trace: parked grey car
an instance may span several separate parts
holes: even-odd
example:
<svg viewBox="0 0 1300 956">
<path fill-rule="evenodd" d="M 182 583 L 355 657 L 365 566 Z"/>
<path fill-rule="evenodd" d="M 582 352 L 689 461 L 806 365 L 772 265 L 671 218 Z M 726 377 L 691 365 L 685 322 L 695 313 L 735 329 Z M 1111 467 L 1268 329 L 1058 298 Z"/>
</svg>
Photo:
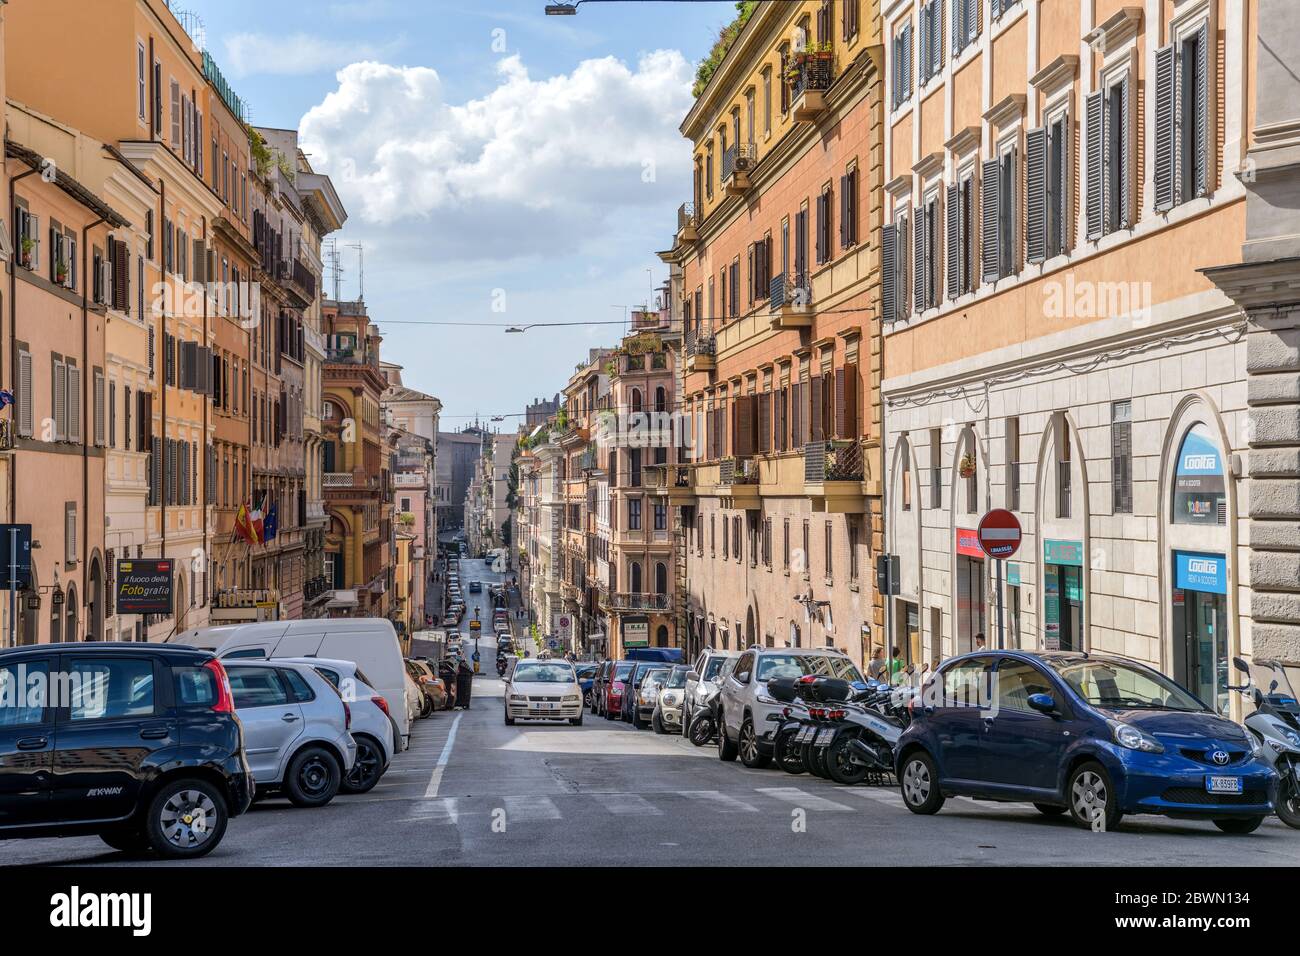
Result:
<svg viewBox="0 0 1300 956">
<path fill-rule="evenodd" d="M 282 661 L 226 660 L 236 712 L 244 728 L 245 750 L 259 795 L 269 791 L 282 791 L 294 805 L 302 807 L 323 806 L 332 800 L 356 760 L 357 747 L 350 733 L 350 709 L 332 685 L 313 666 Z"/>
<path fill-rule="evenodd" d="M 705 706 L 722 679 L 740 656 L 740 651 L 720 650 L 705 648 L 699 655 L 687 676 L 683 694 L 681 733 L 685 735 L 696 711 Z"/>
<path fill-rule="evenodd" d="M 349 661 L 312 658 L 291 658 L 284 661 L 313 667 L 332 684 L 349 707 L 351 718 L 350 732 L 357 748 L 356 759 L 350 771 L 345 774 L 341 787 L 343 793 L 358 794 L 372 790 L 388 768 L 394 752 L 394 741 L 400 738 L 400 733 L 389 712 L 387 701 L 371 684 L 368 678 L 355 663 Z"/>
</svg>

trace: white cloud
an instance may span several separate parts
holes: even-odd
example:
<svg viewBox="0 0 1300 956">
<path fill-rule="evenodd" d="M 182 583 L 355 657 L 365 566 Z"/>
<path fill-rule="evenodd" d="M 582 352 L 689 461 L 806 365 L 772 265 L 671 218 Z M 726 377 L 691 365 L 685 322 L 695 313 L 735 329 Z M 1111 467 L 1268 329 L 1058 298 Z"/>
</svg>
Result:
<svg viewBox="0 0 1300 956">
<path fill-rule="evenodd" d="M 381 48 L 352 41 L 335 41 L 305 33 L 277 36 L 255 33 L 237 33 L 225 39 L 226 61 L 234 75 L 241 76 L 260 74 L 291 75 L 304 75 L 337 69 L 341 65 L 357 59 L 380 57 L 399 48 L 403 41 L 398 40 Z"/>
<path fill-rule="evenodd" d="M 689 150 L 676 127 L 690 105 L 691 67 L 677 51 L 656 51 L 643 55 L 634 70 L 612 57 L 582 61 L 571 73 L 534 80 L 517 55 L 498 61 L 498 85 L 485 96 L 460 104 L 447 102 L 439 73 L 432 68 L 395 66 L 372 61 L 351 63 L 337 73 L 337 88 L 301 119 L 301 139 L 316 168 L 330 174 L 357 226 L 391 246 L 416 238 L 427 255 L 464 260 L 564 253 L 618 231 L 622 217 L 639 212 L 663 219 L 658 228 L 666 238 L 672 227 L 671 210 L 684 198 L 689 178 Z"/>
</svg>

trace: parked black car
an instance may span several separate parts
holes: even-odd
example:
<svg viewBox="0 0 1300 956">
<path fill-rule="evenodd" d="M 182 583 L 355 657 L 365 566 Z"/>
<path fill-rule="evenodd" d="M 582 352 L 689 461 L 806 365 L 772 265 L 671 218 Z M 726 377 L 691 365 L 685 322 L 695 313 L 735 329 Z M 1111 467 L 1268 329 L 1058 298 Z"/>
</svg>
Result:
<svg viewBox="0 0 1300 956">
<path fill-rule="evenodd" d="M 223 838 L 229 818 L 245 812 L 252 800 L 253 782 L 226 672 L 213 653 L 176 645 L 116 643 L 67 643 L 30 646 L 0 651 L 0 839 L 98 835 L 112 848 L 134 853 L 151 849 L 167 858 L 195 858 L 211 852 Z"/>
</svg>

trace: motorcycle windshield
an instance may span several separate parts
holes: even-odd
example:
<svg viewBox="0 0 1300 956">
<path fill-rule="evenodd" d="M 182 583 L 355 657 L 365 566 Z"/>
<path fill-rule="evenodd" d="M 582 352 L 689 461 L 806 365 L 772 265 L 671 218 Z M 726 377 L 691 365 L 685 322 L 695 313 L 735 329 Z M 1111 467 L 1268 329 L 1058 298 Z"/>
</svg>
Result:
<svg viewBox="0 0 1300 956">
<path fill-rule="evenodd" d="M 1269 702 L 1278 709 L 1293 714 L 1300 713 L 1300 707 L 1287 668 L 1279 662 L 1268 660 L 1258 660 L 1251 663 L 1252 679 Z"/>
</svg>

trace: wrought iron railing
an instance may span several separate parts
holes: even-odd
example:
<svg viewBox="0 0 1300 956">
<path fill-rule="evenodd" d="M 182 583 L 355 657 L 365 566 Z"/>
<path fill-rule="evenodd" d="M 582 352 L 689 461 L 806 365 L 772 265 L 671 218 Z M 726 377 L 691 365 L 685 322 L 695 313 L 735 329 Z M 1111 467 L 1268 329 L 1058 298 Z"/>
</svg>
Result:
<svg viewBox="0 0 1300 956">
<path fill-rule="evenodd" d="M 612 610 L 635 611 L 666 611 L 672 608 L 672 595 L 642 592 L 609 592 L 604 597 L 604 602 L 607 608 Z"/>
<path fill-rule="evenodd" d="M 807 307 L 811 302 L 811 295 L 806 276 L 800 274 L 782 273 L 772 277 L 769 287 L 769 307 L 775 310 L 786 306 L 793 307 Z"/>
<path fill-rule="evenodd" d="M 864 463 L 861 444 L 854 440 L 808 442 L 804 448 L 805 484 L 821 484 L 828 481 L 860 481 L 864 479 Z"/>
<path fill-rule="evenodd" d="M 833 84 L 833 59 L 829 57 L 812 55 L 798 64 L 791 82 L 791 98 L 796 101 L 806 90 L 825 91 Z"/>
<path fill-rule="evenodd" d="M 679 206 L 677 218 L 679 231 L 689 226 L 694 226 L 696 223 L 696 212 L 694 202 L 687 202 Z"/>
</svg>

